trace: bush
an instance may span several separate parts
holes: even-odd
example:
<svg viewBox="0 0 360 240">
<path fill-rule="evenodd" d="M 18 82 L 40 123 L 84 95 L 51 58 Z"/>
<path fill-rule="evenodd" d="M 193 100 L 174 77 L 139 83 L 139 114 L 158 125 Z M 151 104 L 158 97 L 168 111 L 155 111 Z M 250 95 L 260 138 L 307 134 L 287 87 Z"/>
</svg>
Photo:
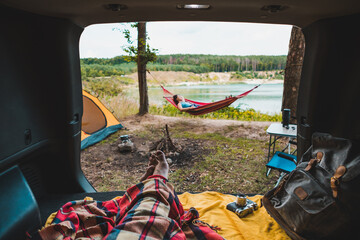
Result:
<svg viewBox="0 0 360 240">
<path fill-rule="evenodd" d="M 96 78 L 94 79 L 88 79 L 85 81 L 83 81 L 83 88 L 87 91 L 91 93 L 96 93 L 96 95 L 101 97 L 108 96 L 116 96 L 123 91 L 122 90 L 121 84 L 124 84 L 116 78 Z"/>
<path fill-rule="evenodd" d="M 198 73 L 206 73 L 211 71 L 211 70 L 208 66 L 204 65 L 199 65 L 201 66 L 196 65 L 182 64 L 162 64 L 152 63 L 148 63 L 147 65 L 147 69 L 151 71 L 180 71 Z"/>
</svg>

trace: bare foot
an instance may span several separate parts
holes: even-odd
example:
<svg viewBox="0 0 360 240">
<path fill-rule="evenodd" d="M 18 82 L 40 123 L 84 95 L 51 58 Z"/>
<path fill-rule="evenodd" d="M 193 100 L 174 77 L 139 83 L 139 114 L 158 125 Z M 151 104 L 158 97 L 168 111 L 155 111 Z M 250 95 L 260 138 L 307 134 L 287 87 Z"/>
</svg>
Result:
<svg viewBox="0 0 360 240">
<path fill-rule="evenodd" d="M 153 172 L 154 172 L 155 167 L 159 162 L 156 155 L 152 154 L 149 159 L 149 161 L 148 168 L 147 168 L 145 173 L 144 173 L 140 179 L 140 181 L 144 181 L 145 180 L 150 176 L 154 174 Z"/>
<path fill-rule="evenodd" d="M 157 159 L 157 155 L 156 154 L 152 154 L 149 159 L 149 163 L 148 166 L 154 166 L 155 167 L 159 162 Z"/>
<path fill-rule="evenodd" d="M 142 181 L 146 180 L 149 176 L 153 175 L 153 173 L 155 168 L 156 167 L 152 165 L 150 166 L 149 166 L 144 174 L 140 179 L 140 181 Z"/>
<path fill-rule="evenodd" d="M 168 176 L 169 166 L 166 160 L 165 155 L 162 151 L 157 151 L 156 154 L 156 156 L 158 163 L 155 167 L 153 174 L 156 175 L 160 175 L 166 178 L 167 180 Z"/>
</svg>

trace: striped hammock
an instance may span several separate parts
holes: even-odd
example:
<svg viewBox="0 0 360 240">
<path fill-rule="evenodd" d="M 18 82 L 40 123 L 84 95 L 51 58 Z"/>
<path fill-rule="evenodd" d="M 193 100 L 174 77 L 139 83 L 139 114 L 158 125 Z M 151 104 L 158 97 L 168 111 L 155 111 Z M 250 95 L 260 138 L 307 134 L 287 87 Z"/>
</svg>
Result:
<svg viewBox="0 0 360 240">
<path fill-rule="evenodd" d="M 194 109 L 184 110 L 188 113 L 192 115 L 200 115 L 209 113 L 223 108 L 228 106 L 237 100 L 246 96 L 255 89 L 261 85 L 258 85 L 253 88 L 239 95 L 235 96 L 231 96 L 219 101 L 208 103 L 199 102 L 187 99 L 184 100 L 187 102 L 192 103 L 198 105 L 200 106 Z M 163 90 L 164 98 L 171 103 L 174 107 L 178 108 L 178 107 L 173 100 L 173 94 L 167 90 L 162 86 L 161 86 Z"/>
</svg>

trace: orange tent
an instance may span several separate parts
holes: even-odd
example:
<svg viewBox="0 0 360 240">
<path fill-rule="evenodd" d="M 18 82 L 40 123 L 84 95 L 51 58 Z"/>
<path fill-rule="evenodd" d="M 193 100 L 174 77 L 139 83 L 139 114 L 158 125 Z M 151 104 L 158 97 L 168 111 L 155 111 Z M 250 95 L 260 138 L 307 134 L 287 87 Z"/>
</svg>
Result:
<svg viewBox="0 0 360 240">
<path fill-rule="evenodd" d="M 85 148 L 98 142 L 104 139 L 111 134 L 123 128 L 123 127 L 113 114 L 95 97 L 83 90 L 83 114 L 82 119 L 81 142 L 81 149 L 85 149 Z"/>
</svg>

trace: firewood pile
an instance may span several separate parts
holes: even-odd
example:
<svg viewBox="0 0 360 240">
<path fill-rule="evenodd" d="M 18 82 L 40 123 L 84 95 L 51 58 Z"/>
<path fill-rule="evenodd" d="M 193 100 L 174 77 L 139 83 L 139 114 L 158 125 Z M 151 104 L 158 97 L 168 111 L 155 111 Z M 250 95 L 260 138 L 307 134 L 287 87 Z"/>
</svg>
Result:
<svg viewBox="0 0 360 240">
<path fill-rule="evenodd" d="M 155 151 L 160 150 L 164 152 L 167 157 L 170 157 L 179 155 L 182 149 L 181 146 L 176 144 L 172 139 L 169 132 L 169 128 L 167 124 L 166 124 L 164 129 L 163 132 L 164 135 L 163 136 L 160 140 L 155 142 L 150 150 L 153 151 Z"/>
</svg>

